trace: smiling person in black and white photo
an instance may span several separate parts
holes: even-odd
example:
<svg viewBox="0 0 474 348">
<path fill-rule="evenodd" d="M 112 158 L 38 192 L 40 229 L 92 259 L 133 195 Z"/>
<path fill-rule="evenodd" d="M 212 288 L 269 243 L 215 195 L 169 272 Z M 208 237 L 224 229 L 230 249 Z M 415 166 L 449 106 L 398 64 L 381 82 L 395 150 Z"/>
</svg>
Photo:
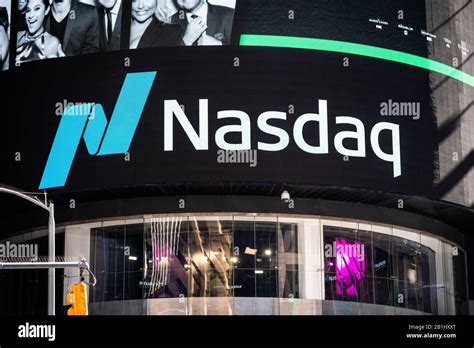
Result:
<svg viewBox="0 0 474 348">
<path fill-rule="evenodd" d="M 132 17 L 130 35 L 130 49 L 150 47 L 171 46 L 179 46 L 183 45 L 180 26 L 175 24 L 167 24 L 158 20 L 155 15 L 160 0 L 132 0 Z"/>
<path fill-rule="evenodd" d="M 8 33 L 9 23 L 9 19 L 8 12 L 6 7 L 0 7 L 0 70 L 7 70 L 9 65 L 9 37 Z"/>
<path fill-rule="evenodd" d="M 121 45 L 122 12 L 122 0 L 97 0 L 98 4 L 99 25 L 100 35 L 100 47 L 102 51 L 112 51 L 119 50 Z"/>
<path fill-rule="evenodd" d="M 62 50 L 60 41 L 54 36 L 47 32 L 45 28 L 45 19 L 50 10 L 49 0 L 28 0 L 25 18 L 28 30 L 17 33 L 17 39 L 16 62 L 18 63 L 42 59 L 61 57 L 65 55 Z"/>
<path fill-rule="evenodd" d="M 81 54 L 95 53 L 100 51 L 99 30 L 99 22 L 97 12 L 94 6 L 82 3 L 77 0 L 53 0 L 50 13 L 46 20 L 45 26 L 46 30 L 59 39 L 62 45 L 63 50 L 67 56 L 73 56 Z"/>
<path fill-rule="evenodd" d="M 230 42 L 234 13 L 233 9 L 229 7 L 214 5 L 205 0 L 174 0 L 176 6 L 180 11 L 173 15 L 172 22 L 180 25 L 183 32 L 183 42 L 188 46 L 192 46 L 228 45 Z"/>
</svg>

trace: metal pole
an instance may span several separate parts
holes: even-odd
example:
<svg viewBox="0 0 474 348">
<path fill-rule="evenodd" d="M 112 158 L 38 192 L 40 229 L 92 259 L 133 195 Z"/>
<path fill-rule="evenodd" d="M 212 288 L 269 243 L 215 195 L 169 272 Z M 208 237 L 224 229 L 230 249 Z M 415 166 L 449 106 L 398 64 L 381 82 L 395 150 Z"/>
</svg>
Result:
<svg viewBox="0 0 474 348">
<path fill-rule="evenodd" d="M 48 230 L 49 248 L 49 262 L 55 262 L 55 228 L 54 209 L 54 205 L 51 201 L 48 208 L 49 214 Z M 55 316 L 55 268 L 49 268 L 48 271 L 48 315 Z"/>
<path fill-rule="evenodd" d="M 0 262 L 0 270 L 17 269 L 33 269 L 66 268 L 74 268 L 87 269 L 89 264 L 84 260 L 77 262 Z"/>
<path fill-rule="evenodd" d="M 0 192 L 2 192 L 15 195 L 29 201 L 34 204 L 35 204 L 49 211 L 48 232 L 49 256 L 49 262 L 55 262 L 55 231 L 54 208 L 54 204 L 50 201 L 49 206 L 46 198 L 45 199 L 45 203 L 41 202 L 36 196 L 29 195 L 19 191 L 19 190 L 9 187 L 3 184 L 0 184 Z M 55 315 L 55 271 L 53 267 L 48 270 L 48 315 Z"/>
</svg>

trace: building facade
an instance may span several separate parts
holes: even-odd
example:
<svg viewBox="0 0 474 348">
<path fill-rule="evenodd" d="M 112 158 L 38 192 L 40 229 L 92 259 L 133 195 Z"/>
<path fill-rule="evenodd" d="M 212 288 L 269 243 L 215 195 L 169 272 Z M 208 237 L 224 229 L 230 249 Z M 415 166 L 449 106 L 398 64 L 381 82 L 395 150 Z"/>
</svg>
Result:
<svg viewBox="0 0 474 348">
<path fill-rule="evenodd" d="M 2 96 L 6 116 L 0 135 L 1 184 L 11 185 L 56 203 L 56 257 L 67 260 L 88 259 L 98 283 L 89 289 L 90 315 L 465 315 L 473 312 L 474 194 L 473 40 L 474 6 L 470 1 L 376 1 L 299 1 L 239 0 L 217 2 L 227 22 L 192 46 L 198 46 L 210 39 L 217 47 L 178 47 L 185 41 L 158 47 L 133 47 L 134 6 L 123 0 L 124 16 L 120 50 L 25 62 L 20 49 L 11 38 L 10 70 L 0 73 L 0 81 L 10 88 Z M 7 271 L 0 272 L 0 314 L 45 314 L 47 293 L 47 270 Z M 0 243 L 37 244 L 40 256 L 48 256 L 46 216 L 27 203 L 2 195 Z M 78 278 L 77 270 L 56 271 L 56 314 L 66 313 L 65 293 Z M 167 16 L 157 8 L 157 18 L 166 22 Z M 13 21 L 10 38 L 20 33 Z"/>
</svg>

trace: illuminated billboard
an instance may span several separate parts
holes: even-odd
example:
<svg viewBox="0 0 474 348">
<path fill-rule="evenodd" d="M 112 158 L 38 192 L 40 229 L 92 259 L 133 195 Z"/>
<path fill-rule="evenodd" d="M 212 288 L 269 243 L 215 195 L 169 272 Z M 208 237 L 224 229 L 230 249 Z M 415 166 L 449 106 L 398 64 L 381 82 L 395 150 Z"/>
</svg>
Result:
<svg viewBox="0 0 474 348">
<path fill-rule="evenodd" d="M 5 62 L 15 66 L 1 78 L 8 87 L 5 110 L 16 117 L 6 119 L 2 138 L 6 167 L 2 181 L 32 190 L 47 189 L 53 192 L 81 191 L 182 183 L 280 183 L 324 187 L 343 187 L 419 196 L 471 206 L 474 196 L 468 183 L 472 177 L 472 142 L 462 140 L 471 131 L 464 115 L 471 115 L 474 79 L 469 56 L 473 43 L 453 26 L 433 17 L 434 11 L 443 19 L 457 9 L 442 7 L 440 1 L 316 1 L 300 0 L 291 2 L 262 0 L 216 1 L 148 0 L 52 1 L 30 0 L 18 2 L 18 17 L 12 22 L 15 52 Z M 462 22 L 472 17 L 472 5 L 467 5 L 460 16 Z M 36 60 L 60 57 L 42 62 Z"/>
</svg>

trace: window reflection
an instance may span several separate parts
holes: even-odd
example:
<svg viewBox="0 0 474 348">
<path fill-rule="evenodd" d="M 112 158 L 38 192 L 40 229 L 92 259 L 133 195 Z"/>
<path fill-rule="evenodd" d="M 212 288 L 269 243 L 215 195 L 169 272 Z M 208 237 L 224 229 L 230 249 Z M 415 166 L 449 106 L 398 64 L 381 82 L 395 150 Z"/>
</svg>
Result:
<svg viewBox="0 0 474 348">
<path fill-rule="evenodd" d="M 326 225 L 293 223 L 287 218 L 280 221 L 276 218 L 239 216 L 221 217 L 196 217 L 178 216 L 153 218 L 144 223 L 139 223 L 91 228 L 91 262 L 99 282 L 91 292 L 91 302 L 118 301 L 136 299 L 177 299 L 181 312 L 186 312 L 186 303 L 180 300 L 186 298 L 219 298 L 218 302 L 188 304 L 195 313 L 224 312 L 232 313 L 232 297 L 250 298 L 313 299 L 336 301 L 342 305 L 346 302 L 354 303 L 347 306 L 357 311 L 357 303 L 381 305 L 435 314 L 439 313 L 466 312 L 467 302 L 465 256 L 461 250 L 455 257 L 451 252 L 452 246 L 431 237 L 426 237 L 424 242 L 419 241 L 420 236 L 412 232 L 385 228 L 385 232 Z"/>
<path fill-rule="evenodd" d="M 395 303 L 395 296 L 393 280 L 395 278 L 393 270 L 392 236 L 379 233 L 372 233 L 372 240 L 374 260 L 374 265 L 373 269 L 374 273 L 375 303 L 380 305 L 393 306 Z"/>
<path fill-rule="evenodd" d="M 337 227 L 325 226 L 324 231 L 325 259 L 325 298 L 333 300 L 367 303 L 373 303 L 404 308 L 419 311 L 436 312 L 436 307 L 433 303 L 434 292 L 430 288 L 436 283 L 436 274 L 433 270 L 435 263 L 435 255 L 433 250 L 418 243 L 401 237 L 359 230 L 354 230 Z"/>
<path fill-rule="evenodd" d="M 416 310 L 421 310 L 423 298 L 422 298 L 421 275 L 421 265 L 419 260 L 421 255 L 420 245 L 418 243 L 394 236 L 392 236 L 392 242 L 394 257 L 394 274 L 396 279 L 394 287 L 395 287 L 396 299 L 396 306 Z"/>
<path fill-rule="evenodd" d="M 142 285 L 145 290 L 145 297 L 152 298 L 175 298 L 188 296 L 188 262 L 189 258 L 188 254 L 188 221 L 180 217 L 176 218 L 161 218 L 153 219 L 149 224 L 145 224 L 145 251 L 146 265 L 145 280 Z"/>
<path fill-rule="evenodd" d="M 334 300 L 361 302 L 370 302 L 371 286 L 368 277 L 371 277 L 370 263 L 366 256 L 366 250 L 370 248 L 370 244 L 366 245 L 363 241 L 358 241 L 357 236 L 357 230 L 350 230 L 337 227 L 324 226 L 324 255 L 326 275 L 325 279 L 326 289 L 326 298 Z"/>
<path fill-rule="evenodd" d="M 466 271 L 466 258 L 465 253 L 457 248 L 456 247 L 453 256 L 453 267 L 454 285 L 455 293 L 454 295 L 455 299 L 456 313 L 462 315 L 469 315 L 469 299 L 467 290 Z"/>
<path fill-rule="evenodd" d="M 300 298 L 299 283 L 299 259 L 298 238 L 298 225 L 294 223 L 278 223 L 278 248 L 279 252 L 278 257 L 279 285 L 279 293 L 282 298 Z"/>
<path fill-rule="evenodd" d="M 191 285 L 193 296 L 204 297 L 225 297 L 232 296 L 232 263 L 231 259 L 232 245 L 232 220 L 199 221 L 193 218 L 190 223 L 190 238 L 189 243 L 192 278 Z"/>
</svg>

